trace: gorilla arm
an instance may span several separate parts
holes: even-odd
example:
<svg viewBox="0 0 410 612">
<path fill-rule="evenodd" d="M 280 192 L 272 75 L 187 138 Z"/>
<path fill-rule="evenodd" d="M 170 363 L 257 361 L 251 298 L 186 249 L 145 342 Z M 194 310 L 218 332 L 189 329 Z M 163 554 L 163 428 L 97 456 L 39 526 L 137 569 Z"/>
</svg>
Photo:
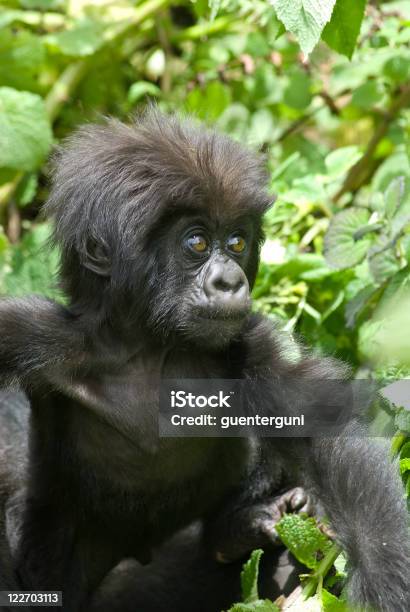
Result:
<svg viewBox="0 0 410 612">
<path fill-rule="evenodd" d="M 269 323 L 260 322 L 251 332 L 253 339 L 248 366 L 253 373 L 258 372 L 268 395 L 262 400 L 267 414 L 273 408 L 277 414 L 292 414 L 295 405 L 303 405 L 303 411 L 313 416 L 319 424 L 321 416 L 325 419 L 329 405 L 346 416 L 344 429 L 336 436 L 284 439 L 264 438 L 265 454 L 269 457 L 269 446 L 276 451 L 281 448 L 288 465 L 295 463 L 306 487 L 312 491 L 323 507 L 348 558 L 351 569 L 348 586 L 351 601 L 356 604 L 386 612 L 407 612 L 410 608 L 410 542 L 409 519 L 397 466 L 391 463 L 388 445 L 370 437 L 360 420 L 362 408 L 353 409 L 351 392 L 345 393 L 346 368 L 334 360 L 306 355 L 298 361 L 287 363 L 278 346 Z M 268 352 L 271 356 L 271 367 L 266 369 Z"/>
</svg>

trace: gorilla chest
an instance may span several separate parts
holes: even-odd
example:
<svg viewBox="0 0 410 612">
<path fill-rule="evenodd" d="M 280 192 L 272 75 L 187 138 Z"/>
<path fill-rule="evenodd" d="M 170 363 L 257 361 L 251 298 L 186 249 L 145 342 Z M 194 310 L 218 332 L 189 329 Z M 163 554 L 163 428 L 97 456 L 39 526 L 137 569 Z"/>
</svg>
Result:
<svg viewBox="0 0 410 612">
<path fill-rule="evenodd" d="M 192 483 L 206 474 L 223 472 L 225 481 L 232 481 L 240 477 L 242 464 L 245 468 L 248 461 L 248 442 L 238 439 L 202 438 L 160 438 L 158 434 L 158 410 L 161 373 L 160 368 L 137 361 L 120 373 L 74 382 L 79 387 L 71 399 L 71 425 L 77 431 L 78 449 L 84 464 L 97 473 L 107 476 L 119 484 L 122 488 L 134 490 L 154 488 Z"/>
</svg>

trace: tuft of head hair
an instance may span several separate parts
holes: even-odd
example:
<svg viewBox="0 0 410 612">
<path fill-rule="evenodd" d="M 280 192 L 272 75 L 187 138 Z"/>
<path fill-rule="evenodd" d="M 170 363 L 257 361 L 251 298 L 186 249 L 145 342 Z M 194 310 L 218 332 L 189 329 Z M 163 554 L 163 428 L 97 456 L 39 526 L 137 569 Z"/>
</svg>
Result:
<svg viewBox="0 0 410 612">
<path fill-rule="evenodd" d="M 144 240 L 165 216 L 179 209 L 197 209 L 224 222 L 245 214 L 254 215 L 258 220 L 273 200 L 267 191 L 267 177 L 263 159 L 228 137 L 207 128 L 191 120 L 163 114 L 155 108 L 149 108 L 129 126 L 111 118 L 100 125 L 85 125 L 67 139 L 57 151 L 52 161 L 52 187 L 44 212 L 54 220 L 54 241 L 59 245 L 62 255 L 61 271 L 64 289 L 71 295 L 81 299 L 81 281 L 97 282 L 89 270 L 84 269 L 79 273 L 82 262 L 93 256 L 92 250 L 96 247 L 106 252 L 111 264 L 113 282 L 121 278 L 125 261 L 135 261 L 144 246 Z"/>
</svg>

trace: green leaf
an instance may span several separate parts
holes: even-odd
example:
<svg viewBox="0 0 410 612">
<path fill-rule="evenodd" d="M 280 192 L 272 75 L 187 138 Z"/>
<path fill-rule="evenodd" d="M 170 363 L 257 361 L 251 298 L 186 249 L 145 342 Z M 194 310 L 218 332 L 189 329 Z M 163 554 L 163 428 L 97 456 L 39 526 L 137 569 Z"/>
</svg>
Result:
<svg viewBox="0 0 410 612">
<path fill-rule="evenodd" d="M 318 527 L 314 518 L 301 516 L 296 514 L 286 514 L 275 527 L 284 544 L 299 561 L 311 569 L 315 569 L 318 565 L 321 559 L 332 546 L 332 542 L 326 537 Z"/>
<path fill-rule="evenodd" d="M 410 78 L 410 60 L 408 56 L 398 55 L 388 60 L 384 65 L 383 70 L 384 75 L 386 76 L 394 82 L 398 84 L 408 82 Z"/>
<path fill-rule="evenodd" d="M 229 612 L 280 612 L 278 606 L 272 602 L 268 600 L 258 600 L 251 603 L 239 603 L 235 604 L 230 608 Z"/>
<path fill-rule="evenodd" d="M 323 608 L 323 612 L 349 612 L 349 608 L 345 602 L 340 600 L 328 591 L 326 589 L 322 589 L 321 594 L 322 604 Z"/>
<path fill-rule="evenodd" d="M 330 22 L 326 26 L 322 34 L 322 39 L 333 49 L 351 59 L 353 54 L 358 36 L 360 32 L 361 24 L 363 19 L 366 0 L 337 0 Z"/>
<path fill-rule="evenodd" d="M 263 552 L 260 548 L 252 552 L 250 558 L 244 565 L 241 574 L 241 580 L 242 598 L 246 603 L 258 600 L 258 584 L 259 564 Z"/>
<path fill-rule="evenodd" d="M 335 0 L 321 0 L 321 3 L 314 0 L 272 0 L 272 4 L 280 21 L 283 23 L 286 29 L 294 34 L 304 54 L 307 55 L 311 52 L 319 40 L 326 23 L 330 20 L 335 2 Z"/>
<path fill-rule="evenodd" d="M 23 208 L 32 202 L 36 194 L 38 185 L 38 175 L 34 173 L 29 173 L 31 174 L 26 174 L 20 182 L 16 191 L 15 196 L 16 201 L 19 207 Z"/>
<path fill-rule="evenodd" d="M 49 45 L 56 48 L 61 54 L 73 57 L 84 57 L 92 55 L 104 44 L 104 36 L 103 38 L 104 26 L 100 23 L 90 19 L 85 19 L 78 22 L 73 28 L 54 34 L 50 34 L 44 39 Z"/>
<path fill-rule="evenodd" d="M 375 285 L 367 285 L 360 290 L 347 304 L 345 310 L 345 317 L 346 325 L 349 329 L 353 329 L 356 323 L 357 318 L 369 302 L 375 293 L 376 289 Z"/>
<path fill-rule="evenodd" d="M 327 178 L 333 180 L 343 175 L 360 159 L 361 155 L 357 146 L 352 145 L 352 146 L 341 147 L 328 154 L 325 159 L 325 163 L 327 170 Z"/>
<path fill-rule="evenodd" d="M 252 114 L 250 125 L 250 141 L 252 145 L 260 146 L 264 144 L 272 141 L 272 138 L 275 132 L 273 120 L 271 112 L 267 109 L 263 108 Z"/>
<path fill-rule="evenodd" d="M 370 80 L 354 90 L 351 102 L 353 105 L 361 109 L 367 110 L 373 107 L 378 104 L 382 100 L 383 96 L 383 89 L 382 85 L 379 81 L 375 80 Z"/>
<path fill-rule="evenodd" d="M 292 71 L 290 74 L 290 78 L 288 86 L 284 92 L 283 100 L 289 107 L 301 110 L 305 109 L 310 104 L 312 97 L 310 90 L 311 83 L 309 78 L 305 71 L 298 69 Z"/>
<path fill-rule="evenodd" d="M 231 100 L 231 93 L 230 89 L 219 81 L 212 81 L 205 86 L 205 88 L 195 87 L 188 95 L 186 101 L 187 111 L 196 113 L 200 118 L 210 120 L 215 119 L 220 116 L 229 105 Z"/>
<path fill-rule="evenodd" d="M 13 168 L 26 171 L 33 171 L 41 165 L 48 153 L 52 143 L 52 132 L 43 101 L 39 95 L 26 92 L 22 92 L 6 87 L 0 87 L 0 167 Z"/>
<path fill-rule="evenodd" d="M 368 261 L 371 274 L 377 284 L 381 284 L 395 275 L 399 270 L 401 266 L 399 261 L 396 256 L 393 248 L 388 244 L 391 242 L 387 236 L 381 234 L 377 239 L 369 251 Z"/>
<path fill-rule="evenodd" d="M 410 471 L 410 458 L 404 458 L 406 459 L 401 459 L 399 464 L 400 466 L 400 473 L 403 474 L 408 471 Z"/>
<path fill-rule="evenodd" d="M 365 209 L 351 208 L 341 212 L 334 216 L 330 223 L 328 230 L 325 236 L 324 247 L 325 257 L 329 265 L 339 269 L 351 267 L 362 261 L 366 255 L 372 242 L 372 238 L 367 233 L 357 240 L 357 232 L 368 224 L 370 213 Z"/>
<path fill-rule="evenodd" d="M 129 89 L 128 94 L 128 100 L 130 104 L 134 104 L 142 98 L 148 96 L 157 97 L 161 95 L 161 91 L 159 87 L 153 83 L 148 81 L 139 81 L 132 84 Z"/>
<path fill-rule="evenodd" d="M 395 417 L 395 425 L 399 430 L 410 433 L 410 411 L 404 408 L 401 408 L 398 412 Z"/>
<path fill-rule="evenodd" d="M 405 188 L 405 180 L 403 176 L 399 176 L 392 181 L 387 188 L 384 195 L 385 203 L 385 212 L 387 216 L 390 220 L 398 209 L 403 199 L 404 192 Z"/>
<path fill-rule="evenodd" d="M 61 297 L 57 289 L 53 286 L 57 271 L 59 258 L 56 250 L 49 250 L 48 246 L 51 230 L 49 223 L 43 223 L 33 227 L 30 231 L 25 234 L 20 244 L 13 246 L 12 260 L 10 265 L 12 272 L 6 275 L 4 281 L 5 290 L 8 294 L 16 296 L 25 295 L 29 293 L 36 293 L 46 295 L 50 297 Z"/>
<path fill-rule="evenodd" d="M 23 90 L 27 90 L 37 92 L 39 89 L 38 78 L 45 59 L 45 50 L 40 38 L 22 30 L 14 33 L 9 30 L 2 30 L 0 36 L 0 82 L 3 86 L 7 86 Z"/>
</svg>

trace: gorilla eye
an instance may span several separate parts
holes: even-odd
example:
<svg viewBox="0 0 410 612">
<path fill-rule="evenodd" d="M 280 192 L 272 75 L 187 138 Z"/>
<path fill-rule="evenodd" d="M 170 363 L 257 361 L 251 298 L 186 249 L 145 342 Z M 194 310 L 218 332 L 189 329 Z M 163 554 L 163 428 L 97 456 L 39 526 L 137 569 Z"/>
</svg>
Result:
<svg viewBox="0 0 410 612">
<path fill-rule="evenodd" d="M 246 242 L 244 238 L 242 236 L 238 235 L 234 235 L 229 238 L 227 242 L 227 246 L 229 250 L 236 254 L 240 254 L 243 253 L 246 247 Z"/>
<path fill-rule="evenodd" d="M 204 236 L 199 234 L 196 234 L 189 237 L 186 242 L 187 246 L 193 251 L 197 253 L 201 254 L 207 251 L 208 247 L 208 243 Z"/>
</svg>

